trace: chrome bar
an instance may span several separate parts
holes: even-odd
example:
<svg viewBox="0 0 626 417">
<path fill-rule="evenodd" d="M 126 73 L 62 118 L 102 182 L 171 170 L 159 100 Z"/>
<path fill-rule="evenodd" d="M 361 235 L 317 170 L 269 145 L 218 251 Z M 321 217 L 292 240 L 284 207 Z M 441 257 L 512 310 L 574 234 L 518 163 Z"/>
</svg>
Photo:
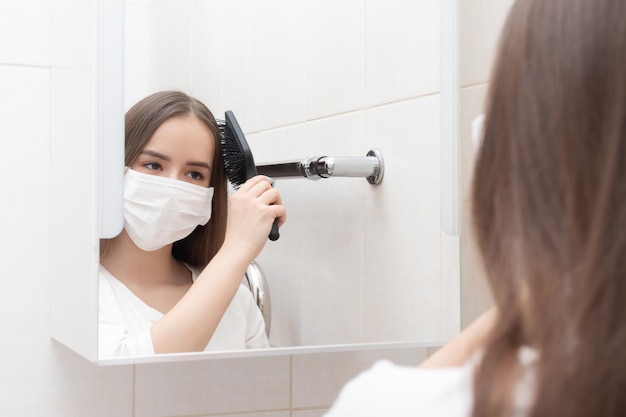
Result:
<svg viewBox="0 0 626 417">
<path fill-rule="evenodd" d="M 290 161 L 257 165 L 257 173 L 275 178 L 307 178 L 311 180 L 319 180 L 320 178 L 341 177 L 365 177 L 370 184 L 381 184 L 384 173 L 384 165 L 382 157 L 378 150 L 370 150 L 365 157 L 340 157 L 318 156 L 310 156 L 301 161 Z"/>
</svg>

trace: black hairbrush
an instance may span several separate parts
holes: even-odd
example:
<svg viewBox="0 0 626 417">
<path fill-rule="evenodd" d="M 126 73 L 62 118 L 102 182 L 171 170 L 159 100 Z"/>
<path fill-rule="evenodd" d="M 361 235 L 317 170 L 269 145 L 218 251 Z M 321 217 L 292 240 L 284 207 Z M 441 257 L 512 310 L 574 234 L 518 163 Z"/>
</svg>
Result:
<svg viewBox="0 0 626 417">
<path fill-rule="evenodd" d="M 222 154 L 224 161 L 224 166 L 227 177 L 234 189 L 237 189 L 249 179 L 257 175 L 257 171 L 253 156 L 243 133 L 232 111 L 225 111 L 225 121 L 218 121 L 218 125 L 221 135 L 221 139 Z M 279 236 L 277 221 L 275 219 L 268 239 L 273 241 L 277 240 Z"/>
</svg>

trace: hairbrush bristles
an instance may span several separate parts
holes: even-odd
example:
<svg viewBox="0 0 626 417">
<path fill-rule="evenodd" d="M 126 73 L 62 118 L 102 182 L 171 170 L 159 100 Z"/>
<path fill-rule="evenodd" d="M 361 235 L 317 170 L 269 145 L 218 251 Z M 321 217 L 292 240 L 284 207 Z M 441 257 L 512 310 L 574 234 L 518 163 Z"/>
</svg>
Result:
<svg viewBox="0 0 626 417">
<path fill-rule="evenodd" d="M 243 133 L 232 111 L 225 111 L 225 121 L 219 120 L 217 122 L 220 134 L 220 140 L 225 171 L 227 177 L 234 189 L 237 189 L 249 179 L 257 175 L 257 171 L 253 156 Z M 273 241 L 277 240 L 279 236 L 277 221 L 275 219 L 268 239 Z"/>
<path fill-rule="evenodd" d="M 221 136 L 220 140 L 225 172 L 228 179 L 234 189 L 238 189 L 246 180 L 245 175 L 245 164 L 242 152 L 237 142 L 232 136 L 231 130 L 227 128 L 224 122 L 220 121 L 218 123 Z"/>
<path fill-rule="evenodd" d="M 231 111 L 227 111 L 225 117 L 225 121 L 218 121 L 218 127 L 222 138 L 220 138 L 225 171 L 228 179 L 234 188 L 237 189 L 250 178 L 257 175 L 256 168 L 251 151 L 234 115 Z"/>
</svg>

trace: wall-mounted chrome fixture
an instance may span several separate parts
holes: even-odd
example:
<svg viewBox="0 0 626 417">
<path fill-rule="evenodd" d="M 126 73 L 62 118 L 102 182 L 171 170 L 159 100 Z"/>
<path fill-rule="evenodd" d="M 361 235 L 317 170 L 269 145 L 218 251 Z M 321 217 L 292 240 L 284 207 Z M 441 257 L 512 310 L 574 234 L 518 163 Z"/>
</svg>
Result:
<svg viewBox="0 0 626 417">
<path fill-rule="evenodd" d="M 253 261 L 248 267 L 244 276 L 243 284 L 248 287 L 256 304 L 261 312 L 265 322 L 265 330 L 268 337 L 271 329 L 271 304 L 270 291 L 264 273 L 256 261 Z"/>
<path fill-rule="evenodd" d="M 342 157 L 320 156 L 310 156 L 302 160 L 287 161 L 283 162 L 259 164 L 257 166 L 257 170 L 259 174 L 268 176 L 274 178 L 307 178 L 313 180 L 319 180 L 320 178 L 339 177 L 365 177 L 370 184 L 377 185 L 381 183 L 384 175 L 384 164 L 382 156 L 378 150 L 374 149 L 369 151 L 365 157 Z"/>
</svg>

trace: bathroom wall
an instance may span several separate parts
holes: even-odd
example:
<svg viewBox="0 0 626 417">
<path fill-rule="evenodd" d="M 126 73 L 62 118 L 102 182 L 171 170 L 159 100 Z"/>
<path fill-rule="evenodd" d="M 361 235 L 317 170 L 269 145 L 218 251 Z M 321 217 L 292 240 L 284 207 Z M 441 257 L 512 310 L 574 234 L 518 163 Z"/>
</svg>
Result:
<svg viewBox="0 0 626 417">
<path fill-rule="evenodd" d="M 0 221 L 0 333 L 0 415 L 65 417 L 70 416 L 157 416 L 320 417 L 345 381 L 382 356 L 400 363 L 417 364 L 429 353 L 423 349 L 355 352 L 129 366 L 95 367 L 52 341 L 49 336 L 49 249 L 54 236 L 50 236 L 48 211 L 50 196 L 48 181 L 50 102 L 49 69 L 50 9 L 55 3 L 44 0 L 0 2 Z M 330 152 L 365 152 L 368 145 L 377 146 L 406 173 L 414 160 L 403 154 L 422 152 L 425 140 L 436 138 L 437 87 L 424 67 L 436 66 L 436 53 L 430 50 L 423 56 L 414 54 L 414 46 L 433 39 L 420 31 L 431 27 L 421 14 L 433 12 L 431 2 L 397 2 L 397 7 L 411 12 L 398 17 L 388 1 L 359 1 L 333 2 L 332 7 L 358 11 L 341 33 L 320 33 L 315 35 L 348 42 L 354 31 L 366 29 L 363 23 L 406 31 L 410 45 L 366 38 L 376 47 L 368 52 L 344 50 L 339 55 L 325 56 L 326 51 L 316 51 L 325 60 L 309 64 L 320 90 L 303 98 L 304 102 L 284 102 L 296 81 L 283 77 L 292 70 L 271 67 L 273 57 L 259 57 L 254 63 L 268 76 L 257 96 L 276 96 L 276 108 L 259 109 L 235 91 L 248 91 L 250 80 L 240 79 L 246 73 L 232 74 L 231 84 L 222 87 L 220 97 L 207 100 L 212 108 L 241 107 L 237 113 L 258 149 L 259 161 L 270 157 L 259 143 L 275 141 L 285 156 L 311 150 L 314 144 Z M 426 181 L 418 175 L 401 183 L 392 169 L 385 187 L 374 193 L 365 180 L 335 181 L 324 185 L 330 194 L 358 199 L 373 210 L 350 216 L 357 207 L 350 205 L 326 209 L 343 212 L 345 228 L 335 235 L 324 223 L 301 226 L 296 213 L 281 238 L 298 250 L 292 236 L 319 230 L 332 235 L 330 248 L 315 250 L 320 259 L 345 244 L 374 245 L 377 253 L 362 252 L 346 269 L 372 270 L 370 280 L 395 273 L 376 261 L 390 259 L 399 264 L 432 253 L 430 248 L 398 240 L 375 246 L 383 230 L 399 237 L 431 230 L 416 216 L 398 216 L 398 210 L 417 211 L 434 209 L 418 198 Z M 506 8 L 499 0 L 462 0 L 460 17 L 462 41 L 461 78 L 463 82 L 461 116 L 464 180 L 470 167 L 472 151 L 468 146 L 469 121 L 482 105 L 493 43 Z M 461 255 L 463 265 L 462 312 L 468 318 L 487 303 L 478 272 L 474 273 L 476 262 L 466 245 L 465 225 Z M 204 25 L 223 24 L 225 30 L 245 30 L 247 22 L 272 18 L 249 10 L 247 16 L 235 15 L 227 22 L 210 15 Z M 334 80 L 332 71 L 361 59 L 363 66 L 352 71 L 353 79 Z M 392 79 L 385 76 L 394 60 L 407 60 L 413 69 Z M 315 196 L 314 183 L 304 191 L 286 182 L 279 184 L 286 198 L 295 199 L 299 192 Z M 337 16 L 319 14 L 325 2 L 307 2 L 307 11 L 319 23 Z M 357 103 L 343 102 L 342 90 L 362 88 L 362 99 Z M 408 112 L 416 124 L 381 128 Z M 212 2 L 230 11 L 245 2 Z M 200 85 L 196 91 L 209 99 L 210 85 Z M 282 263 L 296 274 L 300 269 L 288 258 Z M 424 277 L 436 273 L 430 265 L 417 273 Z M 170 12 L 185 13 L 185 2 L 176 2 L 179 8 Z M 269 265 L 276 253 L 268 253 L 262 262 Z M 296 35 L 302 22 L 289 22 Z M 285 1 L 284 7 L 295 7 L 304 3 Z M 339 132 L 347 141 L 333 139 L 331 133 Z M 391 312 L 401 325 L 403 312 Z M 365 281 L 358 290 L 366 294 L 368 285 Z M 278 34 L 265 33 L 267 43 Z M 419 302 L 437 304 L 425 296 Z M 195 7 L 208 6 L 204 1 L 196 1 Z M 205 57 L 204 66 L 217 65 Z M 307 322 L 306 314 L 298 314 L 299 320 Z M 306 137 L 301 143 L 287 138 Z M 301 53 L 294 49 L 275 53 Z M 384 323 L 393 323 L 389 317 L 380 318 Z M 306 113 L 307 123 L 297 122 Z M 376 227 L 362 227 L 376 221 Z"/>
</svg>

